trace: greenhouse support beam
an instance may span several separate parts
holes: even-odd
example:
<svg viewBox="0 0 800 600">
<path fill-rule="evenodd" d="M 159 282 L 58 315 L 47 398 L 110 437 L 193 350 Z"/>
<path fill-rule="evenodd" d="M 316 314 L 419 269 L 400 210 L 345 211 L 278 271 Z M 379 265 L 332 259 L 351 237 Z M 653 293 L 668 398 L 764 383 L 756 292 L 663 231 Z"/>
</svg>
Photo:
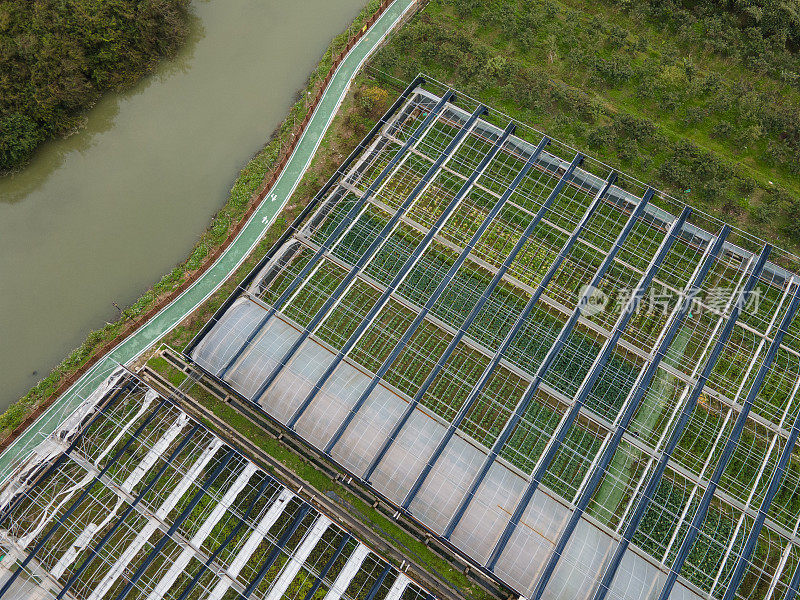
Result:
<svg viewBox="0 0 800 600">
<path fill-rule="evenodd" d="M 753 256 L 741 270 L 741 276 L 735 285 L 728 301 L 722 310 L 713 314 L 719 317 L 715 322 L 712 332 L 706 336 L 707 341 L 702 351 L 697 359 L 688 379 L 684 381 L 685 385 L 662 430 L 662 434 L 654 445 L 654 449 L 662 447 L 672 429 L 673 424 L 679 416 L 681 407 L 690 393 L 698 375 L 704 364 L 704 358 L 712 347 L 718 333 L 726 321 L 724 315 L 730 310 L 738 291 L 746 282 L 755 256 Z M 701 478 L 688 469 L 682 469 L 679 464 L 673 466 L 673 470 L 694 484 L 689 497 L 679 518 L 681 522 L 685 519 L 698 489 Z M 637 484 L 636 489 L 627 502 L 618 526 L 617 531 L 628 522 L 628 514 L 635 508 L 645 477 L 641 477 Z M 671 553 L 671 549 L 679 533 L 679 528 L 675 527 L 661 557 L 659 562 L 666 562 Z M 658 457 L 654 456 L 651 452 L 643 471 L 646 474 L 651 470 Z M 723 396 L 716 397 L 728 407 L 736 408 L 731 400 Z M 734 506 L 737 500 L 728 497 L 725 501 Z M 723 254 L 729 244 L 723 245 Z M 746 506 L 742 505 L 741 510 L 746 511 Z"/>
<path fill-rule="evenodd" d="M 200 424 L 196 424 L 183 438 L 154 476 L 144 487 L 129 504 L 127 508 L 114 524 L 99 541 L 80 565 L 71 575 L 56 597 L 56 600 L 62 600 L 69 590 L 85 571 L 110 539 L 115 535 L 124 522 L 133 512 L 144 497 L 156 484 L 192 439 L 197 432 L 201 428 Z"/>
<path fill-rule="evenodd" d="M 208 570 L 221 553 L 237 535 L 249 518 L 253 509 L 264 493 L 268 485 L 275 481 L 269 476 L 265 476 L 254 497 L 248 505 L 244 514 L 223 541 L 201 566 L 177 600 L 187 600 L 189 595 L 199 582 L 202 577 Z"/>
<path fill-rule="evenodd" d="M 769 465 L 769 459 L 773 454 L 776 444 L 782 439 L 780 435 L 772 434 L 767 450 L 756 475 L 752 483 L 751 488 L 732 534 L 724 552 L 721 564 L 725 566 L 734 550 L 735 543 L 739 538 L 739 533 L 746 524 L 747 517 L 754 515 L 758 518 L 758 510 L 752 507 L 753 499 L 759 491 L 760 485 Z M 790 407 L 793 403 L 800 386 L 800 378 L 797 378 L 787 401 L 783 416 L 778 425 L 782 429 Z M 765 332 L 770 333 L 792 286 L 787 285 Z M 710 596 L 714 595 L 721 578 L 727 574 L 724 567 L 720 567 L 718 570 L 710 589 Z M 764 343 L 763 339 L 759 344 L 756 355 L 760 355 Z M 711 455 L 716 454 L 716 445 L 712 450 Z M 737 401 L 740 394 L 742 385 L 736 395 Z M 719 497 L 725 492 L 718 492 Z M 787 438 L 791 435 L 791 427 Z M 748 377 L 751 369 L 746 372 Z"/>
<path fill-rule="evenodd" d="M 391 565 L 388 563 L 386 563 L 380 575 L 371 587 L 369 592 L 365 599 L 366 600 L 375 600 L 376 597 L 383 583 L 391 570 Z"/>
<path fill-rule="evenodd" d="M 581 316 L 583 309 L 594 291 L 600 285 L 608 270 L 641 216 L 655 191 L 649 187 L 637 204 L 577 303 L 571 315 L 565 323 L 537 369 L 536 373 L 497 439 L 448 526 L 449 534 L 454 530 L 496 458 L 522 418 L 553 363 L 560 353 Z M 595 360 L 594 367 L 587 375 L 581 388 L 578 397 L 562 420 L 561 426 L 549 443 L 532 474 L 526 487 L 490 556 L 488 569 L 492 569 L 516 528 L 543 475 L 557 451 L 574 419 L 584 407 L 580 392 L 591 389 L 593 371 L 597 377 L 611 355 L 634 310 L 626 306 L 619 318 L 614 331 Z M 674 241 L 676 235 L 689 213 L 685 212 L 674 222 L 636 288 L 632 302 L 646 289 Z"/>
<path fill-rule="evenodd" d="M 580 414 L 590 422 L 609 432 L 606 436 L 610 437 L 613 433 L 614 424 L 598 414 L 584 406 Z M 532 379 L 532 375 L 510 361 L 505 356 L 499 365 L 523 380 L 525 385 Z M 468 349 L 476 351 L 490 360 L 494 353 L 467 334 L 460 339 Z M 572 399 L 543 382 L 540 386 L 540 390 L 557 401 L 563 406 L 567 407 L 572 404 Z M 429 313 L 426 319 L 429 323 L 445 332 L 449 339 L 459 331 L 456 327 L 452 327 L 448 325 Z M 724 493 L 719 493 L 723 500 L 739 510 L 754 518 L 757 512 L 757 507 L 748 510 L 745 504 L 741 503 Z M 626 432 L 623 436 L 623 441 L 630 443 L 641 451 L 647 453 L 655 452 L 652 448 L 644 444 L 641 440 Z M 662 362 L 662 369 L 666 373 L 674 376 L 682 382 L 688 384 L 693 382 L 695 375 L 690 376 L 685 374 L 675 372 Z M 800 543 L 800 538 L 792 537 L 792 534 L 773 521 L 768 519 L 766 525 L 782 535 L 790 537 Z M 416 312 L 421 310 L 420 306 L 414 304 L 395 294 L 392 299 L 404 307 Z M 695 485 L 701 481 L 697 476 L 685 469 L 674 466 L 679 474 Z M 724 405 L 738 411 L 739 404 L 735 404 L 725 396 L 719 395 L 713 395 Z M 380 293 L 385 290 L 385 286 L 374 281 L 367 277 L 362 280 Z M 646 356 L 635 355 L 641 359 L 640 372 L 646 368 L 652 358 L 652 352 L 648 352 Z M 708 243 L 703 243 L 706 250 L 696 264 L 692 274 L 700 268 L 703 258 L 708 250 Z M 632 351 L 622 338 L 618 343 L 618 347 L 624 351 Z M 751 412 L 749 417 L 757 424 L 762 424 L 758 414 Z M 660 340 L 669 324 L 668 320 L 664 325 L 654 345 Z M 627 515 L 631 508 L 628 501 L 621 522 L 627 521 Z M 591 328 L 592 323 L 582 318 L 578 324 Z M 582 485 L 576 492 L 571 502 L 576 502 L 583 487 Z M 743 285 L 750 267 L 748 267 L 741 278 L 740 285 Z M 676 294 L 680 296 L 686 293 L 686 289 L 679 289 Z M 406 409 L 413 397 L 403 401 Z M 634 495 L 638 496 L 638 488 L 642 485 L 641 480 L 637 485 Z M 383 435 L 378 445 L 386 442 L 387 436 Z M 599 332 L 605 340 L 610 334 L 610 330 L 604 334 Z M 781 429 L 779 435 L 788 437 L 788 426 L 784 435 Z M 541 301 L 545 302 L 548 298 L 543 294 Z M 658 278 L 656 277 L 651 285 L 655 285 Z M 675 410 L 676 414 L 681 406 L 676 406 Z M 587 470 L 585 480 L 591 473 Z M 786 350 L 785 341 L 781 350 Z M 701 362 L 696 369 L 699 370 L 702 366 Z M 601 448 L 596 455 L 599 459 Z M 572 314 L 570 309 L 565 315 Z M 729 302 L 733 304 L 734 298 Z M 614 264 L 619 264 L 617 259 Z M 578 243 L 583 242 L 579 238 Z M 555 310 L 561 310 L 557 306 Z M 363 479 L 363 474 L 359 476 Z M 391 422 L 395 423 L 397 419 Z M 496 269 L 492 273 L 496 273 Z"/>
<path fill-rule="evenodd" d="M 78 433 L 68 446 L 64 452 L 60 453 L 56 459 L 43 473 L 36 481 L 43 481 L 50 477 L 63 463 L 84 437 L 86 433 L 105 412 L 109 408 L 119 399 L 124 392 L 130 390 L 132 384 L 128 381 L 115 392 L 102 408 L 93 415 L 89 421 Z M 27 496 L 23 493 L 17 496 L 9 505 L 0 518 L 0 525 L 11 515 L 25 498 Z"/>
<path fill-rule="evenodd" d="M 406 260 L 380 297 L 361 321 L 301 403 L 286 424 L 292 430 L 300 418 L 344 358 L 358 342 L 388 303 L 391 296 L 417 264 L 436 236 L 458 207 L 478 177 L 483 173 L 515 129 L 515 125 L 511 122 L 474 171 L 469 180 L 465 182 L 421 241 Z M 387 226 L 395 226 L 415 197 L 428 188 L 442 163 L 452 157 L 476 122 L 487 110 L 482 104 L 476 110 L 433 165 L 414 189 L 401 207 L 395 213 Z M 262 394 L 267 388 L 263 386 L 259 390 Z M 258 391 L 254 400 L 260 397 Z"/>
<path fill-rule="evenodd" d="M 130 494 L 134 488 L 138 485 L 142 478 L 148 473 L 161 457 L 172 445 L 186 426 L 188 419 L 183 419 L 179 417 L 170 424 L 167 429 L 155 443 L 150 447 L 145 455 L 132 469 L 120 486 L 121 490 L 126 493 Z"/>
<path fill-rule="evenodd" d="M 739 269 L 741 275 L 733 287 L 729 298 L 722 310 L 713 314 L 718 317 L 714 323 L 713 329 L 706 337 L 706 342 L 698 357 L 694 361 L 694 367 L 685 379 L 679 378 L 683 384 L 681 393 L 669 415 L 658 439 L 652 446 L 654 450 L 663 447 L 672 431 L 674 422 L 679 418 L 681 410 L 706 362 L 706 358 L 712 349 L 720 331 L 727 321 L 726 315 L 731 309 L 748 279 L 754 262 L 759 256 L 753 255 L 743 268 Z M 672 468 L 677 473 L 694 484 L 690 500 L 694 495 L 702 478 L 691 470 L 684 468 L 679 464 L 675 464 Z M 635 506 L 642 483 L 641 478 L 635 494 L 630 497 L 617 530 L 628 522 L 628 515 Z M 720 394 L 714 393 L 714 397 L 727 407 L 737 409 L 732 400 Z M 678 533 L 676 529 L 660 561 L 664 562 L 670 553 L 671 546 Z M 651 451 L 644 471 L 649 471 L 661 455 L 653 456 Z M 724 500 L 734 507 L 738 501 L 730 496 Z M 722 255 L 726 255 L 726 249 L 731 244 L 727 242 L 723 247 Z M 685 518 L 687 507 L 681 515 L 681 519 Z M 746 506 L 742 505 L 740 510 L 746 510 Z M 668 374 L 676 374 L 668 370 Z M 703 390 L 711 390 L 707 386 Z M 736 326 L 741 325 L 737 320 Z"/>
<path fill-rule="evenodd" d="M 506 190 L 487 215 L 427 301 L 391 352 L 378 369 L 365 390 L 361 394 L 358 399 L 325 447 L 324 452 L 329 455 L 367 399 L 406 347 L 417 330 L 447 288 L 470 254 L 486 230 L 500 212 L 512 194 L 531 169 L 535 161 L 549 142 L 549 138 L 544 137 Z M 540 209 L 537 215 L 539 221 L 549 207 L 549 203 L 544 203 Z"/>
<path fill-rule="evenodd" d="M 569 409 L 560 422 L 555 433 L 548 442 L 532 473 L 527 487 L 489 558 L 488 568 L 493 569 L 524 513 L 572 426 L 584 408 L 585 403 L 608 361 L 612 356 L 630 320 L 636 312 L 642 297 L 671 249 L 691 211 L 687 206 L 680 216 L 673 223 L 633 291 L 633 295 L 618 318 L 611 332 L 571 401 Z M 490 456 L 491 460 L 495 459 L 526 411 L 545 375 L 545 371 L 535 379 L 525 393 L 514 413 L 514 419 L 505 426 L 503 432 L 495 445 Z M 488 461 L 480 472 L 480 479 L 473 484 L 465 498 L 466 502 L 470 502 L 491 465 Z M 597 274 L 588 288 L 587 295 L 600 284 L 602 273 Z M 652 190 L 648 190 L 639 206 L 644 210 L 652 195 Z M 611 251 L 615 255 L 625 241 L 621 234 Z M 575 309 L 577 313 L 589 296 L 584 296 Z M 566 343 L 567 337 L 561 337 L 555 343 L 559 347 Z M 579 314 L 573 314 L 569 319 L 577 321 Z M 552 357 L 546 368 L 553 362 Z"/>
<path fill-rule="evenodd" d="M 303 503 L 298 510 L 289 527 L 284 530 L 279 538 L 257 572 L 255 576 L 241 595 L 242 599 L 248 599 L 259 586 L 270 569 L 279 557 L 281 552 L 300 526 L 303 520 L 311 510 L 311 506 L 307 503 Z"/>
<path fill-rule="evenodd" d="M 612 439 L 606 446 L 592 470 L 567 524 L 562 531 L 534 588 L 531 599 L 541 597 L 573 533 L 589 504 L 622 440 L 623 435 L 636 413 L 675 337 L 682 326 L 706 277 L 714 264 L 730 231 L 730 227 L 726 225 L 720 231 L 697 272 L 689 283 L 682 301 L 666 330 L 651 360 L 634 386 L 625 405 L 625 409 L 614 430 Z"/>
<path fill-rule="evenodd" d="M 192 498 L 185 509 L 179 514 L 169 529 L 159 540 L 145 557 L 128 582 L 114 600 L 123 600 L 128 596 L 152 562 L 156 559 L 160 552 L 203 498 L 212 484 L 227 466 L 236 453 L 235 449 L 230 449 Z"/>
<path fill-rule="evenodd" d="M 748 323 L 738 322 L 736 326 L 755 336 L 766 340 L 766 335 Z M 615 261 L 618 265 L 642 275 L 642 269 L 618 257 Z M 656 277 L 653 285 L 660 285 L 667 291 L 676 295 L 682 293 L 668 283 Z M 560 233 L 567 235 L 570 233 L 565 228 L 545 218 L 542 223 L 551 227 Z M 699 298 L 697 304 L 704 312 L 719 315 L 719 309 L 713 306 L 707 306 Z M 500 194 L 479 183 L 474 187 L 489 196 L 499 198 Z M 596 251 L 603 251 L 597 245 L 586 239 L 582 239 L 578 242 L 587 248 Z M 533 215 L 533 212 L 510 200 L 508 205 L 524 213 Z M 782 349 L 794 356 L 800 358 L 800 351 L 785 344 Z M 442 170 L 455 176 L 465 180 L 465 176 L 445 166 Z M 686 239 L 691 236 L 690 232 L 694 226 L 688 223 L 682 234 Z M 765 419 L 759 415 L 758 422 L 768 428 L 769 426 Z M 628 350 L 633 350 L 637 355 L 645 352 L 638 348 L 632 349 L 629 344 Z M 655 227 L 664 221 L 659 219 L 650 224 Z M 580 179 L 571 183 L 580 190 Z M 725 250 L 730 250 L 731 243 L 726 243 Z M 651 211 L 646 209 L 645 215 L 652 215 Z M 709 236 L 708 244 L 713 241 L 713 236 Z M 768 272 L 770 262 L 765 268 L 765 273 Z M 378 204 L 375 200 L 371 200 L 372 204 Z M 706 241 L 702 241 L 701 245 L 707 245 Z M 696 240 L 690 243 L 697 244 Z"/>
<path fill-rule="evenodd" d="M 342 221 L 326 239 L 316 254 L 302 269 L 262 318 L 256 328 L 250 333 L 245 341 L 237 351 L 217 373 L 218 378 L 223 379 L 232 366 L 253 341 L 276 312 L 306 278 L 312 270 L 316 268 L 321 256 L 348 228 L 359 213 L 369 198 L 375 191 L 383 180 L 395 167 L 406 154 L 409 148 L 417 142 L 419 138 L 443 109 L 446 103 L 452 100 L 455 95 L 452 91 L 448 91 L 428 114 L 402 147 L 382 170 L 363 195 L 348 212 Z"/>
<path fill-rule="evenodd" d="M 56 532 L 61 528 L 77 509 L 80 505 L 90 494 L 94 487 L 100 480 L 117 462 L 120 458 L 138 438 L 141 433 L 153 420 L 168 401 L 165 399 L 160 402 L 140 425 L 122 447 L 113 455 L 105 466 L 92 479 L 78 497 L 48 530 L 42 538 L 28 554 L 0 589 L 0 599 L 4 596 L 12 586 L 19 575 L 28 565 L 36 555 L 49 541 Z"/>
<path fill-rule="evenodd" d="M 407 510 L 426 480 L 436 462 L 478 398 L 502 359 L 506 351 L 513 341 L 529 315 L 533 310 L 547 285 L 550 279 L 547 275 L 555 275 L 555 270 L 551 264 L 551 268 L 538 286 L 514 324 L 478 380 L 471 390 L 468 396 L 449 425 L 445 433 L 426 462 L 401 504 L 402 508 Z M 571 177 L 575 169 L 582 161 L 584 157 L 579 152 L 560 179 L 559 184 L 566 183 Z M 561 186 L 556 185 L 548 199 L 554 198 L 561 191 Z M 462 331 L 466 331 L 467 327 L 462 327 Z M 450 536 L 446 533 L 445 538 Z"/>
<path fill-rule="evenodd" d="M 783 577 L 783 574 L 786 569 L 787 563 L 792 552 L 797 548 L 796 544 L 789 540 L 788 540 L 783 548 L 780 559 L 764 600 L 772 600 L 774 594 L 778 585 Z M 800 526 L 800 520 L 798 520 L 793 530 L 793 534 L 797 533 Z"/>
<path fill-rule="evenodd" d="M 690 526 L 670 569 L 660 595 L 660 600 L 668 600 L 670 594 L 707 515 L 717 487 L 732 457 L 745 426 L 749 412 L 775 359 L 782 340 L 789 328 L 800 304 L 800 286 L 796 285 L 792 300 L 783 317 L 781 324 L 751 385 L 746 398 L 711 478 L 702 497 L 700 504 L 694 515 Z M 731 581 L 723 600 L 730 600 L 738 587 L 738 583 Z M 756 527 L 760 521 L 761 526 L 766 515 L 759 512 L 756 522 L 751 530 L 751 538 L 754 531 L 758 534 Z M 751 541 L 754 547 L 758 535 Z M 790 453 L 792 448 L 788 446 Z M 748 544 L 752 539 L 748 538 Z"/>
<path fill-rule="evenodd" d="M 484 290 L 468 316 L 459 328 L 415 395 L 371 462 L 363 475 L 363 480 L 368 482 L 373 473 L 445 365 L 497 286 L 503 278 L 513 262 L 524 247 L 541 219 L 534 218 L 529 224 L 499 268 L 488 286 Z M 540 296 L 581 233 L 617 177 L 616 173 L 612 172 L 602 188 L 596 195 L 573 232 L 564 245 L 548 271 L 533 293 Z M 578 153 L 570 166 L 561 177 L 549 194 L 545 204 L 550 205 L 562 190 L 567 181 L 567 173 L 583 160 L 583 155 Z"/>
<path fill-rule="evenodd" d="M 401 171 L 408 159 L 416 155 L 416 146 L 422 142 L 420 138 L 403 157 L 393 170 L 370 196 L 367 202 L 363 204 L 360 211 L 338 238 L 326 248 L 322 258 L 328 258 L 332 255 L 347 236 L 351 234 L 363 216 L 368 212 L 369 208 L 377 203 L 376 197 L 381 195 L 389 181 Z M 310 272 L 298 286 L 290 297 L 283 303 L 284 311 L 288 309 L 310 284 L 326 262 L 319 259 Z M 363 160 L 376 160 L 382 149 L 375 156 L 371 155 L 362 159 L 355 165 L 342 182 L 339 189 L 344 193 L 351 192 L 355 194 L 358 200 L 365 197 L 365 192 L 357 191 L 356 187 L 346 180 L 354 177 L 358 179 L 357 169 L 363 166 Z M 295 241 L 302 236 L 310 237 L 313 233 L 314 226 L 320 223 L 335 210 L 333 206 L 327 215 L 321 207 L 321 222 L 315 224 L 315 219 L 320 218 L 319 214 L 308 221 L 295 237 Z M 335 300 L 328 310 L 334 309 L 350 289 L 354 282 L 344 286 L 344 292 L 335 292 L 331 295 Z M 389 235 L 384 235 L 382 240 L 378 240 L 378 249 L 372 252 L 373 257 L 388 239 Z M 334 205 L 341 200 L 341 195 L 334 198 L 332 194 L 325 204 L 330 203 Z M 359 271 L 359 275 L 363 275 L 363 270 L 367 268 L 368 261 Z M 386 138 L 375 141 L 375 147 Z M 374 147 L 370 152 L 375 152 Z"/>
<path fill-rule="evenodd" d="M 341 555 L 347 543 L 353 538 L 348 534 L 344 534 L 341 539 L 334 552 L 324 566 L 320 573 L 316 576 L 313 584 L 304 597 L 303 600 L 312 600 L 319 589 L 323 581 L 328 575 L 329 572 Z"/>
<path fill-rule="evenodd" d="M 536 306 L 542 294 L 562 262 L 557 259 L 550 267 L 512 326 L 490 361 L 473 387 L 458 412 L 449 425 L 447 431 L 430 456 L 403 502 L 403 508 L 408 508 L 447 446 L 466 417 L 483 392 L 509 348 L 526 323 L 528 318 Z M 468 502 L 463 499 L 451 518 L 443 534 L 444 539 L 449 538 L 467 507 Z M 538 388 L 538 374 L 545 372 L 551 361 L 559 351 L 549 352 L 533 377 L 527 389 Z M 513 429 L 514 414 L 512 414 L 492 447 L 499 447 L 496 442 L 505 443 L 504 433 Z M 564 175 L 564 180 L 569 179 L 582 158 L 579 154 Z M 568 331 L 577 321 L 577 316 L 565 325 L 562 334 L 568 335 Z M 486 472 L 482 470 L 473 481 L 482 480 Z M 612 262 L 608 259 L 599 269 L 604 270 Z M 484 468 L 492 459 L 491 451 L 484 462 Z M 631 228 L 635 217 L 630 217 Z M 558 347 L 558 341 L 553 345 Z"/>
<path fill-rule="evenodd" d="M 734 306 L 714 346 L 711 354 L 705 363 L 702 372 L 694 386 L 652 475 L 648 480 L 644 491 L 631 517 L 595 592 L 593 600 L 604 600 L 609 591 L 616 572 L 633 537 L 660 483 L 668 462 L 680 439 L 706 383 L 731 334 L 749 295 L 758 281 L 771 250 L 771 245 L 765 245 Z"/>
</svg>

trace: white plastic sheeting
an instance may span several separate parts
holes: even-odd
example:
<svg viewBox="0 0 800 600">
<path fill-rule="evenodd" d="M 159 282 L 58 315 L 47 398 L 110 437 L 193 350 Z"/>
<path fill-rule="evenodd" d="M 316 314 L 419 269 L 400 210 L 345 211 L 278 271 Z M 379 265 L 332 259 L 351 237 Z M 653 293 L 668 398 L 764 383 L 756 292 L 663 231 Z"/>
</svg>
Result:
<svg viewBox="0 0 800 600">
<path fill-rule="evenodd" d="M 277 580 L 268 593 L 266 600 L 280 600 L 320 540 L 331 523 L 330 519 L 324 516 L 320 516 L 315 522 L 312 528 L 304 538 L 296 552 L 291 556 L 282 570 Z"/>
</svg>

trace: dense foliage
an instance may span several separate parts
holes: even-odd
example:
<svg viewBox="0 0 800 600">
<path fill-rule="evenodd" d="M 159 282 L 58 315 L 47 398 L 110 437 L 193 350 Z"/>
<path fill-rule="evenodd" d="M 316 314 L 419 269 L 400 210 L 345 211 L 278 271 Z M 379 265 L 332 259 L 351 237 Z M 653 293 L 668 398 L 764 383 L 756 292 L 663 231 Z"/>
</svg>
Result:
<svg viewBox="0 0 800 600">
<path fill-rule="evenodd" d="M 376 68 L 407 80 L 422 70 L 506 111 L 513 116 L 671 193 L 765 238 L 777 239 L 795 251 L 800 243 L 800 54 L 796 51 L 799 32 L 797 0 L 785 2 L 657 1 L 638 3 L 625 0 L 434 0 L 376 56 Z"/>
<path fill-rule="evenodd" d="M 698 42 L 721 54 L 746 60 L 755 69 L 774 69 L 778 74 L 782 68 L 797 66 L 797 57 L 792 55 L 800 49 L 800 0 L 650 0 L 634 2 L 630 0 L 614 0 L 627 10 L 638 12 L 654 22 L 669 24 L 673 31 L 688 40 Z M 796 83 L 800 73 L 785 73 Z"/>
<path fill-rule="evenodd" d="M 189 0 L 0 0 L 0 171 L 7 170 L 25 161 L 40 143 L 51 137 L 65 135 L 79 125 L 84 111 L 103 91 L 124 87 L 134 82 L 159 59 L 174 53 L 187 36 Z"/>
</svg>

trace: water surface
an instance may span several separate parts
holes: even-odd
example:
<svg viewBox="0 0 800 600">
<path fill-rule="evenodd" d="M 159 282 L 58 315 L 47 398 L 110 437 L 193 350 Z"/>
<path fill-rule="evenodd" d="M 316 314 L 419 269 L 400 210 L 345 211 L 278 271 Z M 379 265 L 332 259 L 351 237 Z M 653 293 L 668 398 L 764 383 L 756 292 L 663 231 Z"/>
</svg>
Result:
<svg viewBox="0 0 800 600">
<path fill-rule="evenodd" d="M 181 53 L 131 90 L 106 96 L 89 112 L 85 128 L 70 137 L 45 144 L 25 170 L 0 180 L 0 411 L 21 396 L 85 338 L 88 332 L 117 317 L 115 305 L 125 307 L 184 258 L 217 209 L 222 205 L 239 169 L 264 143 L 283 118 L 331 39 L 349 25 L 366 0 L 196 0 L 193 4 L 192 36 Z"/>
</svg>

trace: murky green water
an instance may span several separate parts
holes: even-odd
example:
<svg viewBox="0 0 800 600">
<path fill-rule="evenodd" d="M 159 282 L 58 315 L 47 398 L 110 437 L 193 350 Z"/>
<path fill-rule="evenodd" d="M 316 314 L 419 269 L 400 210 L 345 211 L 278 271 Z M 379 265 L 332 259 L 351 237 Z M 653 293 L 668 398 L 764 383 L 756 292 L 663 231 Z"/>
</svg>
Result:
<svg viewBox="0 0 800 600">
<path fill-rule="evenodd" d="M 196 0 L 192 7 L 196 17 L 192 37 L 182 53 L 132 90 L 104 98 L 88 115 L 86 127 L 72 137 L 47 144 L 25 170 L 0 182 L 0 410 L 18 398 L 85 338 L 87 332 L 116 317 L 114 303 L 125 307 L 183 258 L 225 198 L 240 167 L 260 148 L 283 117 L 332 37 L 342 31 L 363 6 L 366 0 Z"/>
</svg>

